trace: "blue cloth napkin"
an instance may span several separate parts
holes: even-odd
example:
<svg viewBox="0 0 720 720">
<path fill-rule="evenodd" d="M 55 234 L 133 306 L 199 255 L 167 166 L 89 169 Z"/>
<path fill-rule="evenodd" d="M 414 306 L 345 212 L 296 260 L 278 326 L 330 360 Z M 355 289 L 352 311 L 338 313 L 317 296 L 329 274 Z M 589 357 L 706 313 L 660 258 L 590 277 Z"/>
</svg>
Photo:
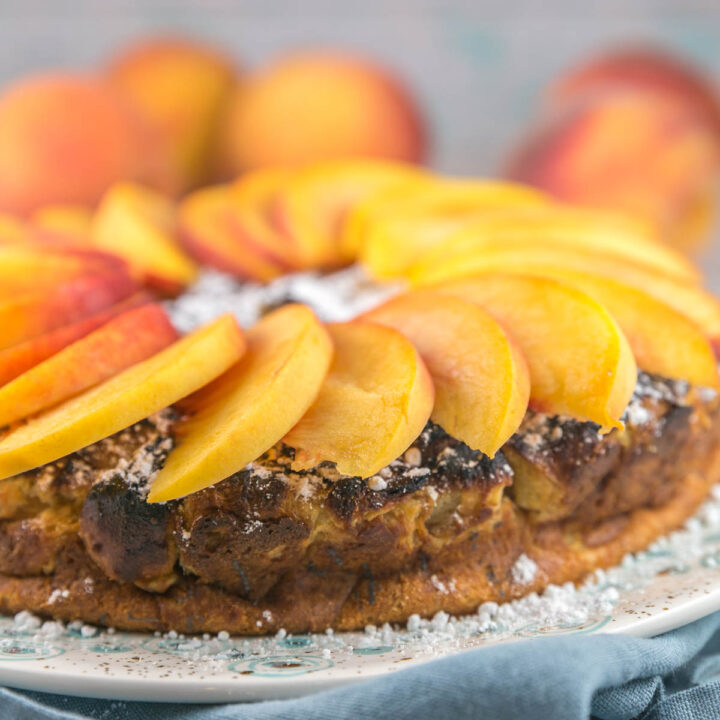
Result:
<svg viewBox="0 0 720 720">
<path fill-rule="evenodd" d="M 244 704 L 196 706 L 102 701 L 55 696 L 7 689 L 0 691 L 0 719 L 5 720 L 239 720 L 358 720 L 362 718 L 391 718 L 395 720 L 460 720 L 482 718 L 508 720 L 578 720 L 592 716 L 604 720 L 699 720 L 720 718 L 720 612 L 651 640 L 611 635 L 550 637 L 462 653 L 381 678 L 294 700 Z"/>
</svg>

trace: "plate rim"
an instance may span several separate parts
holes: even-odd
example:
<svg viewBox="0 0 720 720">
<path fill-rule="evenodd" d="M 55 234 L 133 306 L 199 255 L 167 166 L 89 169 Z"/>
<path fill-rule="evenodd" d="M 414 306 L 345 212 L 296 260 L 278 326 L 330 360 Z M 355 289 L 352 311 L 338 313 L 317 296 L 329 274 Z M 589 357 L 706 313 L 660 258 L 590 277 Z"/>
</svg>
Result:
<svg viewBox="0 0 720 720">
<path fill-rule="evenodd" d="M 370 665 L 362 670 L 348 670 L 330 677 L 308 674 L 282 678 L 233 676 L 229 678 L 182 678 L 133 677 L 118 675 L 81 675 L 70 670 L 49 670 L 35 666 L 21 666 L 0 660 L 0 683 L 14 689 L 111 701 L 203 704 L 216 704 L 274 699 L 280 700 L 296 698 L 386 676 L 441 659 L 433 656 L 415 658 L 410 666 L 391 668 Z M 617 618 L 611 615 L 610 621 L 599 629 L 588 631 L 588 635 L 610 634 L 637 637 L 651 637 L 670 631 L 720 610 L 720 586 L 704 594 L 692 597 L 655 615 L 638 617 L 633 623 L 616 623 Z M 446 656 L 467 652 L 478 652 L 497 644 L 449 651 Z M 515 642 L 542 640 L 544 637 L 526 638 L 515 636 L 503 642 Z M 151 633 L 141 634 L 153 637 Z"/>
</svg>

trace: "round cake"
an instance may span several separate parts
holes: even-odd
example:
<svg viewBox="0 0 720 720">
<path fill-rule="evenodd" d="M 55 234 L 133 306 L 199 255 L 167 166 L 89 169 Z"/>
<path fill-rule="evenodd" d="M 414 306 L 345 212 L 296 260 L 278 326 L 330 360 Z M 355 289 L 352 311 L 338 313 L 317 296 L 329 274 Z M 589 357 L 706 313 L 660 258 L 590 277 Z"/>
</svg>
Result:
<svg viewBox="0 0 720 720">
<path fill-rule="evenodd" d="M 40 245 L 34 240 L 0 247 L 0 319 L 0 472 L 0 609 L 134 630 L 255 634 L 353 629 L 444 612 L 468 614 L 484 602 L 502 602 L 583 577 L 640 550 L 689 519 L 720 477 L 720 413 L 715 345 L 720 333 L 720 304 L 701 287 L 696 269 L 631 218 L 558 205 L 530 188 L 486 181 L 445 179 L 399 165 L 348 161 L 272 175 L 261 170 L 227 186 L 197 191 L 172 209 L 177 224 L 168 229 L 135 197 L 143 188 L 123 188 L 93 227 L 107 232 L 128 212 L 140 230 L 162 232 L 165 245 L 216 269 L 186 275 L 184 284 L 153 256 L 153 241 L 138 259 L 70 244 Z"/>
</svg>

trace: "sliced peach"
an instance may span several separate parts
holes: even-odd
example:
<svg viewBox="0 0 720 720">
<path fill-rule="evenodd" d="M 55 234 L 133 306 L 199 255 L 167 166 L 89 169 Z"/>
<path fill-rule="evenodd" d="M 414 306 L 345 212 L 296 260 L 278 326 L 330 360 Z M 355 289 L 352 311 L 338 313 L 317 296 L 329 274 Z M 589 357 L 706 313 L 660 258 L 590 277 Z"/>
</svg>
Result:
<svg viewBox="0 0 720 720">
<path fill-rule="evenodd" d="M 176 402 L 207 384 L 223 373 L 241 357 L 245 348 L 242 332 L 232 316 L 225 315 L 176 342 L 168 348 L 7 433 L 0 441 L 0 478 L 8 477 L 53 461 L 121 430 Z"/>
<path fill-rule="evenodd" d="M 87 317 L 127 298 L 138 290 L 136 282 L 125 272 L 99 272 L 92 275 L 82 275 L 64 284 L 56 285 L 9 297 L 0 297 L 0 350 L 12 346 Z"/>
<path fill-rule="evenodd" d="M 24 243 L 28 241 L 29 237 L 29 230 L 25 222 L 18 217 L 9 213 L 4 213 L 0 212 L 0 244 L 11 243 Z"/>
<path fill-rule="evenodd" d="M 358 260 L 371 278 L 379 281 L 394 280 L 403 277 L 411 266 L 427 252 L 431 252 L 438 244 L 442 244 L 444 240 L 455 235 L 459 230 L 488 211 L 469 210 L 450 214 L 439 214 L 431 212 L 424 214 L 417 213 L 411 216 L 402 215 L 398 217 L 384 219 L 370 226 L 360 251 Z"/>
<path fill-rule="evenodd" d="M 126 266 L 122 261 L 106 254 L 93 251 L 79 251 L 45 247 L 33 244 L 14 245 L 0 245 L 0 299 L 19 293 L 38 290 L 67 282 L 77 277 L 95 274 L 126 273 Z"/>
<path fill-rule="evenodd" d="M 562 248 L 577 252 L 599 253 L 631 262 L 684 282 L 695 283 L 700 279 L 700 272 L 684 255 L 660 242 L 652 227 L 641 220 L 623 214 L 561 205 L 549 205 L 544 207 L 503 210 L 483 213 L 469 220 L 434 246 L 418 256 L 408 272 L 411 277 L 415 272 L 420 275 L 451 257 L 495 250 L 499 248 L 530 248 L 543 247 Z M 406 235 L 406 244 L 414 236 Z"/>
<path fill-rule="evenodd" d="M 432 267 L 426 263 L 411 270 L 410 280 L 416 286 L 428 286 L 451 279 L 472 276 L 490 272 L 508 272 L 539 275 L 562 280 L 568 271 L 576 271 L 617 280 L 625 284 L 643 291 L 688 317 L 700 327 L 716 348 L 720 349 L 720 301 L 697 285 L 682 282 L 630 262 L 589 251 L 576 252 L 556 247 L 539 246 L 531 248 L 526 246 L 506 246 L 450 257 Z"/>
<path fill-rule="evenodd" d="M 81 247 L 88 247 L 92 246 L 91 230 L 93 218 L 93 213 L 91 209 L 83 205 L 55 204 L 41 207 L 30 216 L 30 224 L 33 230 L 41 239 Z"/>
<path fill-rule="evenodd" d="M 230 222 L 240 246 L 247 245 L 255 252 L 268 258 L 279 265 L 292 269 L 303 267 L 303 259 L 294 238 L 289 238 L 278 231 L 272 219 L 274 204 L 279 193 L 287 186 L 294 174 L 292 170 L 285 168 L 266 168 L 247 173 L 230 185 L 230 201 L 228 207 Z"/>
<path fill-rule="evenodd" d="M 400 456 L 422 431 L 432 412 L 434 401 L 434 386 L 425 364 L 411 342 L 395 330 L 373 323 L 356 321 L 329 325 L 328 329 L 335 345 L 335 357 L 316 400 L 300 421 L 286 436 L 284 442 L 296 449 L 295 468 L 309 468 L 324 460 L 334 462 L 341 473 L 352 476 L 369 477 Z"/>
<path fill-rule="evenodd" d="M 241 243 L 232 225 L 232 203 L 230 189 L 226 184 L 202 189 L 186 196 L 179 206 L 178 218 L 180 239 L 185 248 L 199 261 L 223 271 L 233 274 L 245 280 L 267 282 L 280 275 L 284 272 L 283 268 L 257 252 L 253 247 Z"/>
<path fill-rule="evenodd" d="M 621 427 L 620 419 L 635 387 L 638 369 L 627 340 L 609 311 L 592 297 L 573 287 L 550 279 L 518 275 L 489 274 L 483 277 L 451 281 L 437 285 L 434 291 L 450 294 L 478 304 L 493 316 L 517 342 L 528 363 L 531 381 L 530 404 L 533 409 L 548 414 L 567 414 L 579 419 L 592 421 L 604 428 Z"/>
<path fill-rule="evenodd" d="M 266 315 L 247 333 L 248 351 L 243 360 L 207 388 L 190 399 L 187 405 L 191 415 L 179 430 L 180 441 L 155 479 L 148 498 L 151 503 L 180 497 L 207 487 L 240 470 L 278 442 L 303 415 L 314 401 L 329 367 L 333 351 L 331 339 L 323 326 L 308 307 L 301 305 L 288 305 Z"/>
<path fill-rule="evenodd" d="M 391 188 L 409 187 L 426 175 L 418 169 L 404 164 L 385 161 L 357 159 L 319 163 L 297 172 L 277 195 L 273 216 L 278 229 L 298 247 L 303 257 L 305 267 L 334 267 L 354 260 L 354 256 L 343 252 L 339 237 L 343 219 L 349 209 L 365 198 Z"/>
<path fill-rule="evenodd" d="M 339 231 L 338 247 L 342 256 L 358 260 L 367 230 L 367 227 L 385 212 L 390 212 L 394 203 L 403 203 L 407 197 L 427 193 L 436 187 L 441 180 L 437 175 L 427 172 L 419 174 L 413 179 L 408 178 L 407 183 L 391 186 L 366 197 L 349 208 L 343 217 Z"/>
<path fill-rule="evenodd" d="M 423 259 L 407 270 L 407 277 L 413 286 L 426 286 L 452 279 L 471 276 L 487 272 L 502 272 L 508 269 L 528 274 L 534 266 L 568 268 L 612 277 L 620 268 L 627 267 L 629 272 L 635 271 L 653 278 L 663 278 L 658 273 L 606 254 L 600 249 L 589 247 L 577 250 L 546 244 L 539 240 L 534 243 L 527 242 L 506 242 L 502 240 L 481 244 L 477 250 L 471 242 L 455 254 L 441 257 L 433 252 L 434 265 Z"/>
<path fill-rule="evenodd" d="M 494 181 L 437 178 L 416 183 L 406 188 L 392 188 L 386 193 L 378 193 L 355 206 L 350 212 L 344 224 L 342 245 L 348 253 L 352 248 L 361 262 L 370 269 L 372 275 L 378 279 L 396 277 L 421 252 L 439 241 L 445 233 L 455 227 L 455 222 L 482 211 L 500 208 L 523 208 L 546 204 L 549 200 L 545 195 L 534 189 L 516 184 Z M 404 222 L 414 222 L 415 233 L 410 236 L 405 235 Z M 384 232 L 389 225 L 390 232 Z"/>
<path fill-rule="evenodd" d="M 92 236 L 94 246 L 122 257 L 142 281 L 172 295 L 193 282 L 197 274 L 197 267 L 174 241 L 175 221 L 175 204 L 159 193 L 130 183 L 122 183 L 114 186 L 105 194 L 93 219 Z"/>
<path fill-rule="evenodd" d="M 562 275 L 561 281 L 576 287 L 594 298 L 608 309 L 627 338 L 639 367 L 643 370 L 670 378 L 686 380 L 695 385 L 718 388 L 718 370 L 713 350 L 708 340 L 699 327 L 684 315 L 674 310 L 666 304 L 640 290 L 610 279 L 579 272 L 565 271 Z"/>
<path fill-rule="evenodd" d="M 427 366 L 436 389 L 435 403 L 431 418 L 449 433 L 472 447 L 492 457 L 518 428 L 527 410 L 530 384 L 526 361 L 515 344 L 496 321 L 476 304 L 457 298 L 430 292 L 417 291 L 396 296 L 359 318 L 397 329 L 413 343 Z"/>
<path fill-rule="evenodd" d="M 123 313 L 0 388 L 0 426 L 7 425 L 51 407 L 92 387 L 159 352 L 177 339 L 177 333 L 161 305 L 148 304 Z"/>
<path fill-rule="evenodd" d="M 31 368 L 37 365 L 69 345 L 84 337 L 106 323 L 112 318 L 133 308 L 149 302 L 149 296 L 144 293 L 137 293 L 127 299 L 108 308 L 78 321 L 4 349 L 0 351 L 0 386 L 4 385 Z"/>
<path fill-rule="evenodd" d="M 704 191 L 700 191 L 689 201 L 681 215 L 677 217 L 676 222 L 666 229 L 663 238 L 672 246 L 684 251 L 691 251 L 695 248 L 697 239 L 704 239 L 710 237 L 716 223 L 716 187 L 711 184 Z"/>
</svg>

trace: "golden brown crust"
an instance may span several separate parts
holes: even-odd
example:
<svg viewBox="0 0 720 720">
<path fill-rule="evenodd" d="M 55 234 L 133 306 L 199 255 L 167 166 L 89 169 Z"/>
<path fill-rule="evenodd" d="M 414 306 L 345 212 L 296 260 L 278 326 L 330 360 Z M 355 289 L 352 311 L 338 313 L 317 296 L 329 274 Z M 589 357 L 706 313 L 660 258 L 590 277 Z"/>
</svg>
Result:
<svg viewBox="0 0 720 720">
<path fill-rule="evenodd" d="M 634 413 L 642 422 L 630 422 L 624 431 L 601 435 L 593 424 L 530 415 L 507 449 L 510 466 L 500 452 L 492 462 L 430 425 L 414 445 L 414 461 L 398 461 L 385 473 L 386 487 L 377 490 L 358 478 L 309 476 L 291 477 L 272 459 L 177 504 L 147 505 L 133 478 L 144 477 L 161 461 L 168 438 L 144 425 L 117 439 L 123 452 L 133 446 L 139 451 L 118 470 L 97 473 L 113 458 L 101 446 L 63 464 L 0 486 L 1 496 L 19 501 L 0 523 L 0 612 L 32 611 L 53 618 L 111 625 L 121 629 L 262 634 L 283 628 L 290 632 L 361 628 L 367 624 L 406 621 L 411 614 L 468 613 L 484 602 L 509 600 L 560 582 L 578 581 L 594 569 L 614 565 L 627 553 L 641 549 L 687 520 L 720 477 L 720 408 L 717 399 L 679 393 L 665 382 L 642 379 Z M 538 565 L 534 578 L 523 585 L 516 576 L 516 562 L 524 553 Z"/>
<path fill-rule="evenodd" d="M 259 634 L 284 628 L 290 632 L 319 631 L 331 626 L 341 630 L 359 628 L 369 623 L 404 622 L 410 614 L 431 615 L 440 609 L 457 614 L 473 611 L 481 602 L 508 600 L 552 584 L 579 580 L 594 569 L 614 565 L 627 553 L 640 550 L 660 536 L 681 525 L 693 513 L 720 477 L 720 449 L 707 455 L 703 467 L 688 474 L 671 500 L 658 507 L 638 509 L 584 531 L 563 523 L 532 525 L 510 500 L 503 501 L 501 525 L 477 546 L 470 542 L 458 548 L 453 558 L 446 558 L 443 572 L 418 568 L 383 578 L 381 582 L 341 572 L 318 574 L 303 572 L 286 577 L 257 605 L 220 589 L 185 578 L 165 594 L 148 593 L 130 584 L 111 581 L 93 564 L 76 538 L 68 541 L 52 576 L 18 577 L 0 575 L 0 610 L 6 614 L 26 610 L 64 620 L 78 619 L 129 630 L 227 631 L 239 634 Z M 514 581 L 510 570 L 523 551 L 535 560 L 540 570 L 530 585 L 521 585 Z M 60 596 L 56 589 L 68 591 Z"/>
</svg>

